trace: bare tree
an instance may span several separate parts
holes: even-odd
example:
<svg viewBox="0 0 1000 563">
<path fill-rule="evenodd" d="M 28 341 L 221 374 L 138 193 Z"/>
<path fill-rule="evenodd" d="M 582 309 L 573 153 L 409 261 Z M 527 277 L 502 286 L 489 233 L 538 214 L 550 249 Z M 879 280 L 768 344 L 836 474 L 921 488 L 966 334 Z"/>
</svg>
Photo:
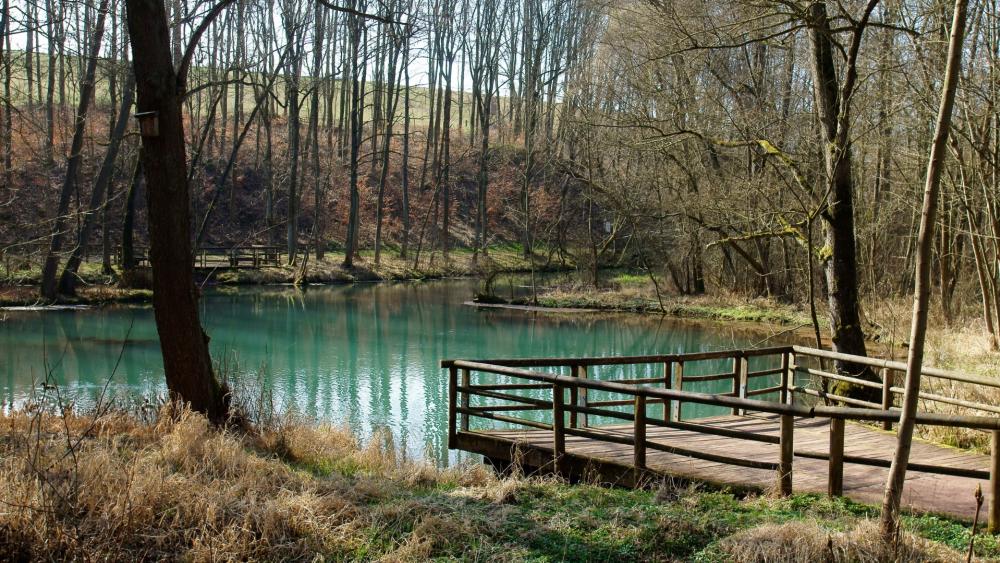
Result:
<svg viewBox="0 0 1000 563">
<path fill-rule="evenodd" d="M 176 173 L 187 168 L 181 103 L 193 50 L 205 28 L 232 0 L 217 3 L 193 35 L 175 73 L 166 11 L 160 0 L 125 0 L 137 90 L 137 109 L 146 126 L 142 140 L 142 168 L 146 180 L 150 238 L 149 259 L 152 267 L 154 312 L 164 364 L 167 386 L 172 398 L 186 403 L 218 425 L 226 421 L 229 409 L 227 389 L 215 378 L 208 347 L 208 338 L 201 325 L 198 307 L 198 291 L 193 282 L 193 259 L 191 245 L 190 189 L 185 175 Z"/>
<path fill-rule="evenodd" d="M 916 280 L 903 403 L 897 435 L 897 444 L 887 480 L 881 518 L 881 535 L 886 542 L 893 542 L 898 536 L 898 523 L 900 506 L 915 424 L 921 381 L 921 373 L 929 309 L 929 299 L 931 287 L 931 254 L 934 241 L 934 230 L 938 212 L 940 184 L 947 156 L 947 144 L 960 73 L 968 2 L 964 0 L 955 0 L 947 62 L 936 126 L 928 161 L 917 247 L 916 268 Z"/>
</svg>

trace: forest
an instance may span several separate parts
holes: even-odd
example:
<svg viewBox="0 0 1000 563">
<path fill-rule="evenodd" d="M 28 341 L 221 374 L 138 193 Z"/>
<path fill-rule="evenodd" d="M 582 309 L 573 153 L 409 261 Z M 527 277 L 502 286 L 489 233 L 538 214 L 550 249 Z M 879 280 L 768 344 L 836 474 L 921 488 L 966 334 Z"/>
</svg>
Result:
<svg viewBox="0 0 1000 563">
<path fill-rule="evenodd" d="M 905 356 L 908 365 L 900 385 L 899 445 L 892 462 L 880 539 L 899 533 L 897 514 L 916 417 L 927 334 L 956 342 L 944 355 L 931 344 L 931 357 L 965 368 L 956 347 L 974 341 L 973 372 L 993 371 L 1000 342 L 1000 12 L 993 0 L 739 0 L 273 0 L 0 0 L 0 303 L 19 305 L 85 304 L 105 300 L 152 301 L 168 394 L 220 427 L 233 422 L 235 394 L 212 353 L 198 300 L 211 284 L 294 284 L 463 276 L 480 280 L 477 301 L 506 304 L 495 289 L 498 273 L 527 273 L 531 290 L 516 306 L 566 307 L 782 322 L 811 345 L 833 349 L 834 384 L 827 391 L 851 404 L 884 404 L 877 370 L 843 356 Z M 570 272 L 572 281 L 538 289 L 537 273 Z M 949 436 L 958 445 L 985 448 L 983 440 Z M 229 264 L 206 268 L 212 255 Z"/>
<path fill-rule="evenodd" d="M 167 2 L 172 57 L 190 59 L 183 105 L 194 245 L 280 245 L 291 264 L 304 253 L 339 252 L 348 268 L 365 249 L 376 264 L 388 253 L 418 265 L 457 248 L 487 255 L 491 245 L 516 244 L 523 254 L 589 271 L 608 264 L 640 268 L 680 295 L 724 291 L 828 308 L 845 349 L 858 351 L 865 309 L 878 309 L 878 296 L 905 295 L 912 290 L 923 163 L 931 140 L 950 14 L 942 2 L 890 2 L 833 8 L 807 3 L 618 3 L 543 1 L 355 3 L 338 12 L 319 2 L 258 3 L 240 0 L 211 21 L 187 54 L 181 52 L 212 3 Z M 148 246 L 124 3 L 31 1 L 6 3 L 3 12 L 2 231 L 6 278 L 45 261 L 42 289 L 47 298 L 72 292 L 81 258 L 134 264 L 136 248 Z M 973 311 L 995 343 L 1000 307 L 996 239 L 994 66 L 998 40 L 990 5 L 976 2 L 970 9 L 965 59 L 940 199 L 941 216 L 933 251 L 934 296 L 942 318 L 949 322 Z"/>
</svg>

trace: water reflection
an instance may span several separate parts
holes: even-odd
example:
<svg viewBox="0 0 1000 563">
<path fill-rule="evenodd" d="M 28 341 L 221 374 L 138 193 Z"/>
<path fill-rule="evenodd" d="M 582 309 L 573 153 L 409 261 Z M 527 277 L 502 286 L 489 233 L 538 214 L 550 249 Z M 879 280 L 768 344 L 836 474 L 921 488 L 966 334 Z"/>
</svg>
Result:
<svg viewBox="0 0 1000 563">
<path fill-rule="evenodd" d="M 271 288 L 209 291 L 201 302 L 214 357 L 227 369 L 253 374 L 272 391 L 276 405 L 313 418 L 348 424 L 364 436 L 386 427 L 410 455 L 446 461 L 447 376 L 438 366 L 442 358 L 605 356 L 703 351 L 751 344 L 759 337 L 718 325 L 693 324 L 661 318 L 597 315 L 558 316 L 499 310 L 479 310 L 461 305 L 476 288 L 470 281 L 319 287 L 304 291 Z M 68 394 L 85 407 L 110 379 L 113 393 L 150 395 L 163 393 L 162 369 L 152 312 L 148 307 L 112 307 L 94 310 L 11 313 L 0 325 L 0 369 L 3 401 L 9 405 L 22 399 L 50 372 Z M 662 376 L 662 365 L 623 368 L 595 367 L 593 376 L 605 379 Z M 726 361 L 700 367 L 689 373 L 715 373 L 733 369 Z M 726 382 L 715 382 L 712 391 L 725 391 Z"/>
</svg>

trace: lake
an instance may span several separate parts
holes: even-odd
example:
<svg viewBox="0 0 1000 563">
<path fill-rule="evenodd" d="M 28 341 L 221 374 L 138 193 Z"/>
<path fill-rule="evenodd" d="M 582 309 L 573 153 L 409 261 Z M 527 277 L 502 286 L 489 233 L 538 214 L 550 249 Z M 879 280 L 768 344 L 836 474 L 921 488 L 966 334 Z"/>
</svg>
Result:
<svg viewBox="0 0 1000 563">
<path fill-rule="evenodd" d="M 315 419 L 347 424 L 363 437 L 386 427 L 410 456 L 431 458 L 442 464 L 460 458 L 447 450 L 447 373 L 439 368 L 441 358 L 480 358 L 637 355 L 704 351 L 763 344 L 767 335 L 756 328 L 738 324 L 691 322 L 648 315 L 592 314 L 557 315 L 465 306 L 477 285 L 468 279 L 414 283 L 391 283 L 312 287 L 305 290 L 272 287 L 207 290 L 200 304 L 214 359 L 226 373 L 240 372 L 240 378 L 267 386 L 277 408 Z M 60 393 L 85 408 L 106 388 L 117 397 L 153 397 L 165 394 L 159 346 L 150 306 L 112 306 L 84 310 L 36 311 L 0 311 L 0 388 L 5 406 L 16 405 L 38 392 L 47 375 L 58 384 Z M 720 363 L 717 372 L 732 369 Z M 693 407 L 686 417 L 698 414 Z"/>
</svg>

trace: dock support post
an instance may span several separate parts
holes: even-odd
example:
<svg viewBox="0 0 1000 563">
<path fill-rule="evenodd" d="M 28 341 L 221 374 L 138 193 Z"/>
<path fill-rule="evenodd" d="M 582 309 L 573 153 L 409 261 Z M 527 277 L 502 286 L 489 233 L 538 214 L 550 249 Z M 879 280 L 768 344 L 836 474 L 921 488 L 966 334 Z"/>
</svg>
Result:
<svg viewBox="0 0 1000 563">
<path fill-rule="evenodd" d="M 462 369 L 462 386 L 466 388 L 470 387 L 471 377 L 471 373 L 469 369 Z M 464 432 L 468 432 L 470 427 L 469 424 L 469 416 L 467 413 L 463 413 L 461 417 L 461 430 Z M 463 409 L 468 409 L 470 406 L 470 396 L 468 392 L 463 392 L 461 400 L 461 405 Z"/>
<path fill-rule="evenodd" d="M 990 481 L 989 485 L 990 491 L 988 518 L 988 532 L 995 534 L 1000 532 L 1000 431 L 994 430 L 991 434 L 991 450 Z"/>
<path fill-rule="evenodd" d="M 790 415 L 781 415 L 780 420 L 780 453 L 778 483 L 780 496 L 788 496 L 792 494 L 793 446 L 794 416 Z"/>
<path fill-rule="evenodd" d="M 830 421 L 830 441 L 828 479 L 828 495 L 832 497 L 843 496 L 843 460 L 844 452 L 845 420 L 833 417 Z"/>
<path fill-rule="evenodd" d="M 888 368 L 881 368 L 880 373 L 882 384 L 882 410 L 889 411 L 893 404 L 893 396 L 891 390 L 893 379 L 891 372 Z M 892 422 L 888 421 L 884 421 L 882 425 L 884 430 L 892 430 Z"/>
<path fill-rule="evenodd" d="M 634 401 L 634 457 L 633 464 L 636 470 L 637 486 L 639 476 L 641 472 L 646 466 L 646 397 L 643 395 L 636 395 Z"/>
<path fill-rule="evenodd" d="M 553 409 L 553 466 L 556 474 L 561 474 L 561 459 L 565 453 L 564 388 L 562 385 L 557 384 L 553 386 L 553 397 L 552 401 Z"/>
<path fill-rule="evenodd" d="M 457 369 L 453 366 L 449 366 L 449 373 L 448 396 L 449 404 L 448 427 L 448 445 L 449 449 L 455 449 L 457 446 L 456 413 L 457 401 Z"/>
</svg>

